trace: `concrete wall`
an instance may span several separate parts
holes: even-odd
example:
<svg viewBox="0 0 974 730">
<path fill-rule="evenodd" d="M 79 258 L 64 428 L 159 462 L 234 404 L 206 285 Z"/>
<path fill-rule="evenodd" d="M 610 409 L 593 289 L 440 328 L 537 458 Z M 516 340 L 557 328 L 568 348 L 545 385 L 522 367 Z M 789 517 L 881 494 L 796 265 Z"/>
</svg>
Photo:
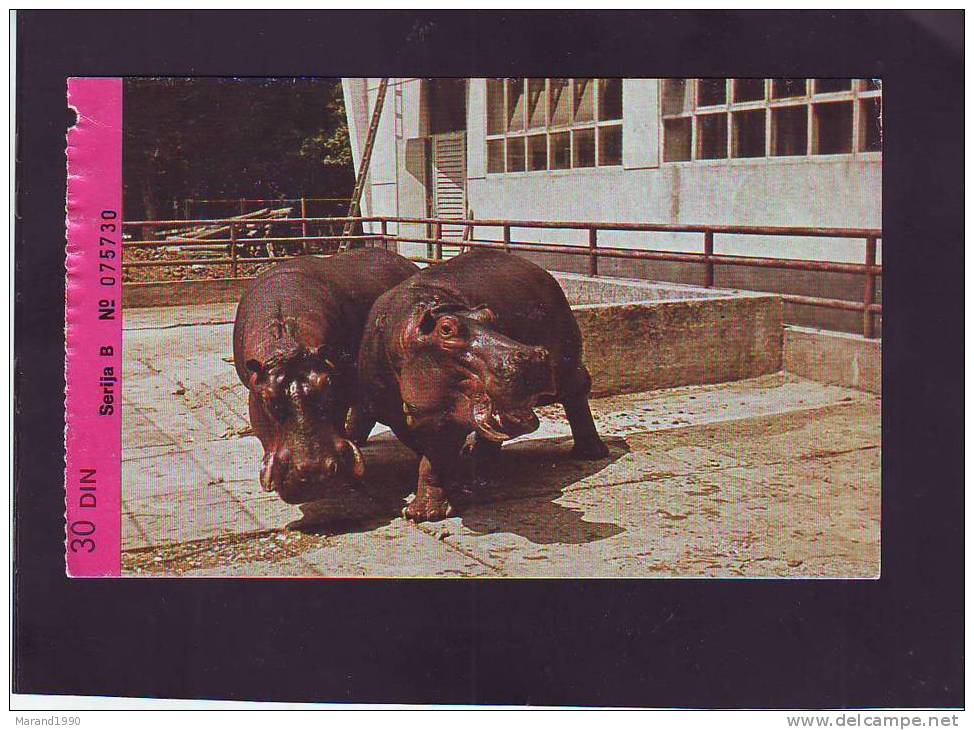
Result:
<svg viewBox="0 0 974 730">
<path fill-rule="evenodd" d="M 726 382 L 777 372 L 782 368 L 782 319 L 780 299 L 774 296 L 743 295 L 709 291 L 703 292 L 645 286 L 638 283 L 577 277 L 567 282 L 560 277 L 582 334 L 584 359 L 593 379 L 592 393 L 595 397 L 686 385 Z M 127 308 L 237 302 L 250 279 L 232 279 L 124 285 L 123 306 Z"/>
<path fill-rule="evenodd" d="M 786 327 L 784 333 L 783 353 L 785 369 L 799 376 L 827 384 L 839 385 L 878 394 L 882 394 L 882 347 L 881 342 L 843 333 L 829 332 L 799 327 Z"/>
<path fill-rule="evenodd" d="M 140 283 L 124 283 L 123 288 L 123 308 L 182 306 L 186 305 L 237 302 L 252 278 L 225 278 L 227 279 L 173 281 Z"/>
<path fill-rule="evenodd" d="M 755 296 L 580 307 L 572 308 L 584 339 L 584 359 L 593 379 L 593 396 L 644 391 L 682 385 L 727 382 L 775 372 L 781 369 L 782 312 L 779 298 L 772 296 Z"/>
</svg>

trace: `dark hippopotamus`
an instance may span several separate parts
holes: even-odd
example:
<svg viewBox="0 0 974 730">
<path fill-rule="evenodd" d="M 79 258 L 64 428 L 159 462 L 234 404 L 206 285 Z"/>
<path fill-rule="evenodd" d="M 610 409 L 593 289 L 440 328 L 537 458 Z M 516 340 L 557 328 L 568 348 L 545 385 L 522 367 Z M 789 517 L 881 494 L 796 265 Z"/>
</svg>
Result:
<svg viewBox="0 0 974 730">
<path fill-rule="evenodd" d="M 380 294 L 417 272 L 417 266 L 401 256 L 381 249 L 361 249 L 324 258 L 308 256 L 288 260 L 262 272 L 246 290 L 238 306 L 233 330 L 234 362 L 239 377 L 249 390 L 249 410 L 252 427 L 265 449 L 259 482 L 266 491 L 276 491 L 285 502 L 298 503 L 314 498 L 316 490 L 335 478 L 361 477 L 365 471 L 361 455 L 354 442 L 363 443 L 375 422 L 362 421 L 349 411 L 355 400 L 355 358 L 369 309 Z"/>
<path fill-rule="evenodd" d="M 403 516 L 418 521 L 443 519 L 456 513 L 461 457 L 469 433 L 476 434 L 471 449 L 478 457 L 496 453 L 503 441 L 535 430 L 540 424 L 532 408 L 556 402 L 563 404 L 572 430 L 575 458 L 600 459 L 609 452 L 596 430 L 587 400 L 592 380 L 583 363 L 581 334 L 561 287 L 549 273 L 527 260 L 509 253 L 482 250 L 463 254 L 443 264 L 428 268 L 380 296 L 373 307 L 362 340 L 358 363 L 362 413 L 389 426 L 402 442 L 421 456 L 415 499 L 404 508 Z"/>
</svg>

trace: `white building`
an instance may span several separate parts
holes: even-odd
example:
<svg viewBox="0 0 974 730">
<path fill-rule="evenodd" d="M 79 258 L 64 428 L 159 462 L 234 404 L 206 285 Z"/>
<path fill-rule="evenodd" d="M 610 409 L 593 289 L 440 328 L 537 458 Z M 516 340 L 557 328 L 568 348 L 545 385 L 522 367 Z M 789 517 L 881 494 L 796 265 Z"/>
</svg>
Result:
<svg viewBox="0 0 974 730">
<path fill-rule="evenodd" d="M 471 211 L 475 218 L 868 228 L 881 228 L 881 83 L 872 79 L 439 79 L 391 78 L 361 205 L 365 214 L 458 218 Z M 862 262 L 865 246 L 862 240 L 717 236 L 715 253 Z M 724 267 L 718 274 L 717 286 L 785 290 L 800 294 L 858 299 L 862 277 Z M 342 80 L 354 158 L 357 169 L 380 79 L 351 78 Z M 701 251 L 701 234 L 618 233 L 600 233 L 603 245 Z M 693 265 L 614 261 L 610 272 L 694 281 Z M 586 244 L 586 231 L 515 229 L 514 240 Z M 402 226 L 402 235 L 426 236 L 424 226 Z M 836 326 L 850 313 L 830 312 L 825 318 Z M 478 237 L 499 238 L 499 233 L 477 228 Z M 403 252 L 426 252 L 420 246 Z"/>
</svg>

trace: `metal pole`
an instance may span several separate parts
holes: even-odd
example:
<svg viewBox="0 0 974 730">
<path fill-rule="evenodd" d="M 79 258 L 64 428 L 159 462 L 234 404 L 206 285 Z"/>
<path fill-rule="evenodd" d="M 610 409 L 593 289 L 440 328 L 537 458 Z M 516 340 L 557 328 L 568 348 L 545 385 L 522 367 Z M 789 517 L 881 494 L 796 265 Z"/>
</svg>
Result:
<svg viewBox="0 0 974 730">
<path fill-rule="evenodd" d="M 598 276 L 599 272 L 599 265 L 597 251 L 597 229 L 593 227 L 589 231 L 589 248 L 590 252 L 589 257 L 589 276 Z"/>
<path fill-rule="evenodd" d="M 438 261 L 442 261 L 443 256 L 442 237 L 442 222 L 437 221 L 435 225 L 435 237 L 436 241 L 435 248 L 435 259 Z"/>
<path fill-rule="evenodd" d="M 382 238 L 382 243 L 383 247 L 387 250 L 389 249 L 387 237 L 388 236 L 387 227 L 387 221 L 384 219 L 380 221 L 380 231 Z"/>
<path fill-rule="evenodd" d="M 235 233 L 235 224 L 231 222 L 229 225 L 230 250 L 231 266 L 231 278 L 236 278 L 238 274 L 237 255 L 237 249 Z"/>
<path fill-rule="evenodd" d="M 302 248 L 305 255 L 309 254 L 309 245 L 307 240 L 308 234 L 308 227 L 307 220 L 302 220 L 301 228 L 303 240 L 303 244 Z M 307 217 L 306 199 L 303 196 L 300 200 L 300 214 L 302 219 L 306 219 Z"/>
<path fill-rule="evenodd" d="M 715 276 L 715 267 L 712 258 L 714 251 L 714 235 L 712 231 L 707 231 L 705 234 L 704 246 L 705 260 L 705 279 L 704 286 L 708 288 L 713 288 Z"/>
<path fill-rule="evenodd" d="M 864 292 L 863 301 L 864 305 L 863 318 L 863 336 L 868 339 L 874 338 L 874 320 L 871 308 L 874 302 L 875 292 L 875 275 L 873 271 L 876 259 L 876 238 L 868 238 L 866 242 L 865 264 L 867 268 L 864 285 Z"/>
<path fill-rule="evenodd" d="M 246 210 L 246 200 L 242 198 L 239 201 L 239 212 L 241 216 L 245 214 Z"/>
<path fill-rule="evenodd" d="M 503 225 L 503 234 L 504 248 L 505 252 L 510 252 L 511 234 L 511 229 L 509 225 Z"/>
</svg>

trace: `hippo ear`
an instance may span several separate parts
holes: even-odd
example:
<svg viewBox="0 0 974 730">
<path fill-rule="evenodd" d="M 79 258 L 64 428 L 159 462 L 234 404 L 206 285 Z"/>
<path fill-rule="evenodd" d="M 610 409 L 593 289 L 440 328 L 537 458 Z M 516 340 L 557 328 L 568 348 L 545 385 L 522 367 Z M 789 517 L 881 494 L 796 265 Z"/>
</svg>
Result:
<svg viewBox="0 0 974 730">
<path fill-rule="evenodd" d="M 436 327 L 436 317 L 433 304 L 425 302 L 414 308 L 400 334 L 399 343 L 403 351 L 407 352 L 430 341 L 430 335 Z"/>
<path fill-rule="evenodd" d="M 496 314 L 490 308 L 485 305 L 480 305 L 472 310 L 468 316 L 471 319 L 487 325 L 495 323 L 497 319 Z"/>
<path fill-rule="evenodd" d="M 416 327 L 419 333 L 423 335 L 427 335 L 431 334 L 435 327 L 436 323 L 436 317 L 430 309 L 425 309 L 421 315 Z"/>
<path fill-rule="evenodd" d="M 245 366 L 250 374 L 249 381 L 252 388 L 254 386 L 262 371 L 262 365 L 258 360 L 254 359 L 246 360 Z"/>
</svg>

